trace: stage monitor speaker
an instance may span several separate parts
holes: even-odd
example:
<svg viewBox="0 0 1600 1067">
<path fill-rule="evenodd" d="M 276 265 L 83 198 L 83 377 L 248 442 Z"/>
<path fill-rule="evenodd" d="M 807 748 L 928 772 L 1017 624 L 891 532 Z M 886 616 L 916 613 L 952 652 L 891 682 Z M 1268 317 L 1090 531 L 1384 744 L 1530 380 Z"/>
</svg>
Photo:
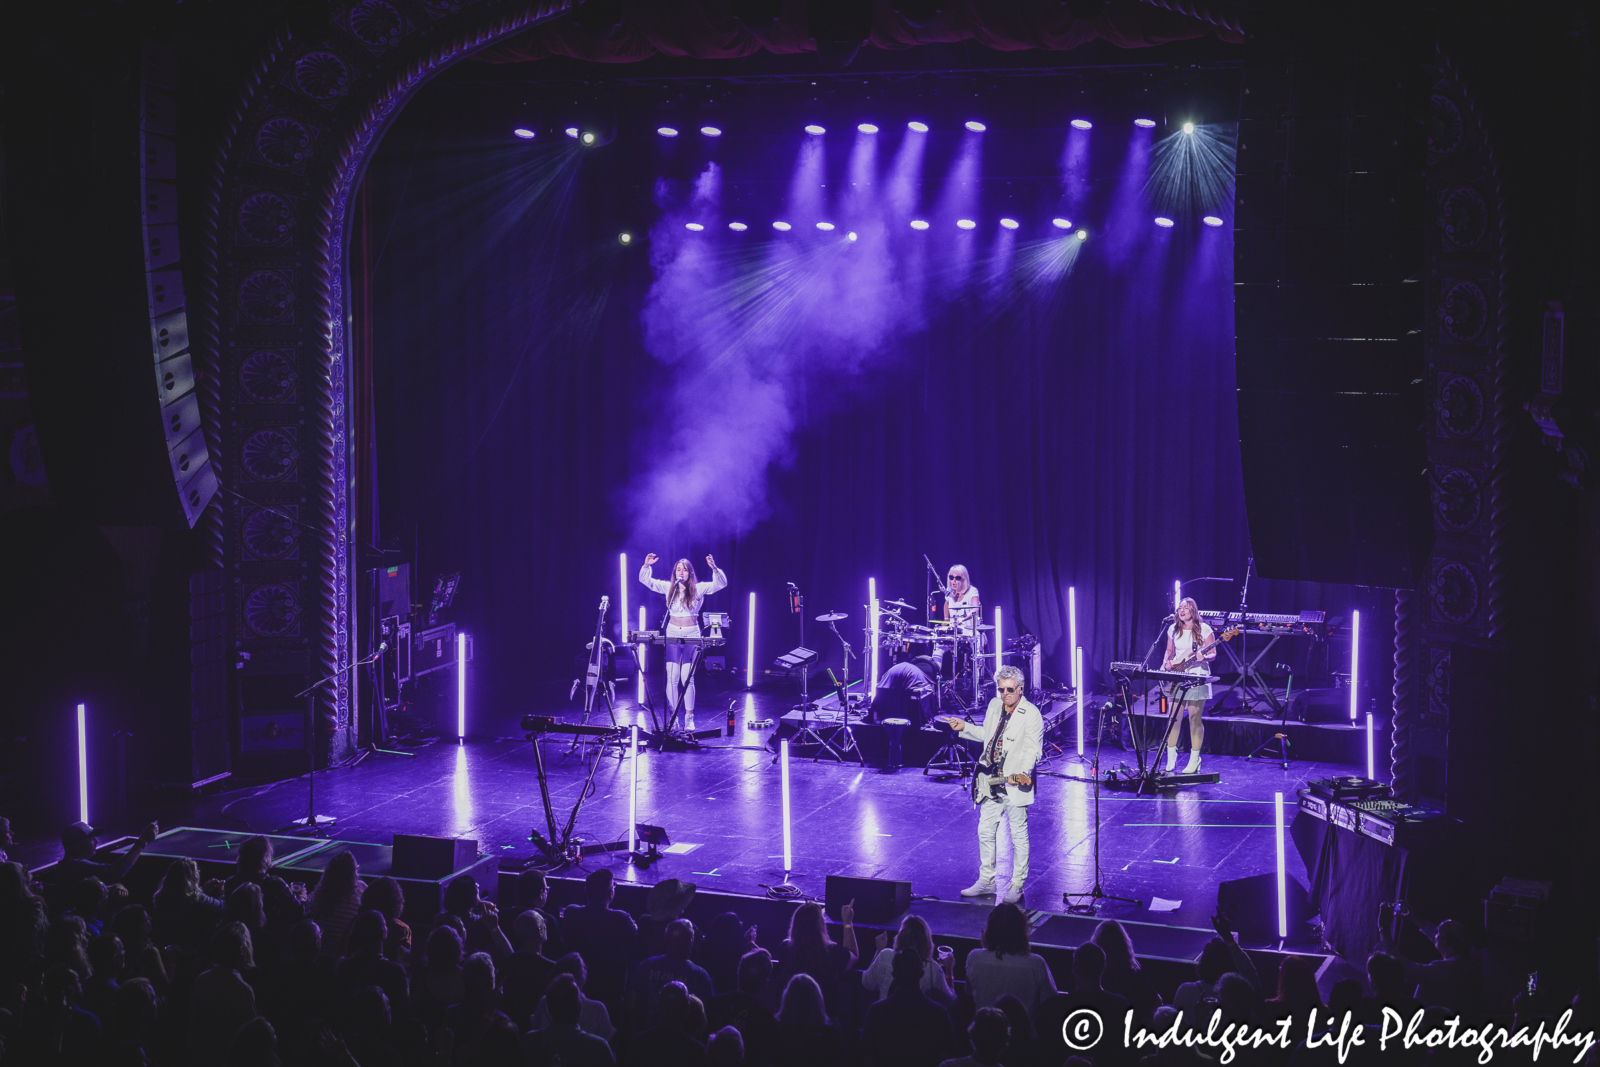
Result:
<svg viewBox="0 0 1600 1067">
<path fill-rule="evenodd" d="M 1236 931 L 1268 940 L 1277 936 L 1276 873 L 1265 873 L 1249 877 L 1221 882 L 1218 889 L 1217 910 Z M 1291 935 L 1313 914 L 1305 887 L 1293 876 L 1286 876 L 1287 916 Z"/>
<path fill-rule="evenodd" d="M 836 921 L 840 919 L 840 906 L 854 902 L 855 921 L 872 924 L 893 924 L 909 908 L 911 901 L 911 885 L 909 881 L 888 880 L 827 875 L 825 889 L 825 909 L 828 916 Z"/>
<path fill-rule="evenodd" d="M 437 837 L 396 833 L 393 838 L 393 854 L 391 872 L 395 877 L 430 879 L 442 879 L 475 863 L 478 857 L 478 841 L 470 839 Z"/>
<path fill-rule="evenodd" d="M 1349 723 L 1350 693 L 1349 688 L 1319 688 L 1305 690 L 1294 695 L 1290 718 L 1307 723 Z"/>
</svg>

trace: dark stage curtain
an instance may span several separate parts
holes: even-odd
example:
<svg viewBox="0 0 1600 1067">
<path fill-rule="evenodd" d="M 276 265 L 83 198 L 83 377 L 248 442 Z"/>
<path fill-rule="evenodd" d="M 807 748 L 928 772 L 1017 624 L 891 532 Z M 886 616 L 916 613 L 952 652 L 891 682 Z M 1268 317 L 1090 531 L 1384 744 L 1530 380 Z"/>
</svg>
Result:
<svg viewBox="0 0 1600 1067">
<path fill-rule="evenodd" d="M 1102 681 L 1108 660 L 1139 657 L 1159 632 L 1175 578 L 1243 576 L 1248 549 L 1240 474 L 1232 348 L 1231 236 L 1226 228 L 1158 229 L 1141 220 L 1136 240 L 1084 244 L 1070 276 L 998 291 L 979 280 L 947 288 L 948 264 L 930 274 L 927 320 L 850 369 L 794 374 L 783 384 L 793 425 L 766 482 L 765 516 L 745 529 L 631 537 L 636 518 L 625 491 L 677 439 L 723 451 L 741 447 L 721 430 L 750 416 L 743 403 L 684 401 L 672 391 L 686 369 L 659 362 L 646 347 L 641 316 L 661 249 L 620 246 L 604 219 L 611 188 L 589 189 L 572 168 L 506 165 L 503 144 L 483 148 L 452 132 L 450 110 L 427 103 L 391 137 L 369 177 L 378 257 L 374 301 L 382 535 L 417 545 L 419 593 L 436 572 L 463 571 L 455 617 L 475 633 L 477 690 L 525 710 L 564 696 L 603 593 L 618 599 L 618 552 L 629 553 L 630 626 L 642 601 L 656 622 L 663 604 L 632 579 L 645 553 L 693 559 L 703 578 L 711 551 L 733 582 L 706 607 L 735 614 L 728 665 L 743 667 L 746 595 L 758 592 L 757 669 L 801 640 L 783 585 L 796 581 L 807 595 L 805 642 L 838 667 L 840 644 L 810 617 L 832 609 L 850 613 L 840 632 L 859 649 L 869 576 L 883 597 L 923 601 L 926 552 L 940 569 L 966 563 L 989 608 L 1003 607 L 1006 632 L 1038 635 L 1051 679 L 1068 678 L 1067 593 L 1075 585 L 1089 678 Z M 1390 594 L 1257 581 L 1249 605 L 1257 611 L 1387 606 Z M 1189 588 L 1205 608 L 1237 605 L 1236 586 L 1212 583 Z M 1370 626 L 1369 663 L 1386 640 L 1386 620 Z M 708 396 L 725 396 L 726 372 L 707 375 Z M 1344 670 L 1346 652 L 1336 649 L 1323 669 Z M 1274 656 L 1307 654 L 1289 641 Z"/>
<path fill-rule="evenodd" d="M 925 44 L 970 41 L 1001 52 L 1028 49 L 1069 50 L 1099 38 L 1119 47 L 1137 48 L 1216 34 L 1221 40 L 1238 43 L 1244 38 L 1236 31 L 1139 0 L 1112 0 L 1092 19 L 1076 19 L 1059 0 L 1016 0 L 943 4 L 941 14 L 927 27 L 914 27 L 895 11 L 892 0 L 874 0 L 869 46 L 887 50 L 901 50 Z M 618 33 L 601 41 L 570 18 L 557 20 L 480 53 L 476 58 L 490 62 L 511 63 L 561 56 L 606 63 L 634 63 L 655 55 L 737 59 L 761 50 L 781 54 L 816 50 L 803 3 L 788 2 L 778 23 L 757 37 L 734 19 L 729 0 L 705 0 L 665 3 L 660 0 L 627 0 Z"/>
</svg>

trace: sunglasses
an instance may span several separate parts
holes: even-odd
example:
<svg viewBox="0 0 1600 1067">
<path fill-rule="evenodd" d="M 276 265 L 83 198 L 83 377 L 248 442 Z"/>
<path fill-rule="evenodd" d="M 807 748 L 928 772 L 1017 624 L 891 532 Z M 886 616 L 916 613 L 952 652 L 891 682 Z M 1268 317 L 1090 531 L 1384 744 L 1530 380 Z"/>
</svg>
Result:
<svg viewBox="0 0 1600 1067">
<path fill-rule="evenodd" d="M 1001 693 L 1008 693 L 1020 691 L 1020 687 L 1014 685 L 1012 686 L 997 686 L 997 691 Z"/>
<path fill-rule="evenodd" d="M 947 580 L 952 582 L 964 580 L 962 576 L 953 574 L 947 576 Z"/>
</svg>

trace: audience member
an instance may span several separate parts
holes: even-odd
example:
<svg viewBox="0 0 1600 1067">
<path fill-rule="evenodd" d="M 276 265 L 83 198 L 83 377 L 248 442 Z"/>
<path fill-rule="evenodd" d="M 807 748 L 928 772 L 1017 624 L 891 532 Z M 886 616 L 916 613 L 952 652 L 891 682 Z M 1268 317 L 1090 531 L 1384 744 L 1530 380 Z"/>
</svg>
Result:
<svg viewBox="0 0 1600 1067">
<path fill-rule="evenodd" d="M 613 878 L 609 869 L 601 868 L 589 873 L 585 883 L 587 904 L 568 906 L 561 914 L 563 936 L 568 949 L 581 954 L 589 973 L 587 992 L 607 1005 L 609 1010 L 618 1011 L 622 1005 L 626 979 L 637 938 L 637 926 L 631 916 L 610 906 L 614 896 Z"/>
<path fill-rule="evenodd" d="M 586 1032 L 610 1042 L 616 1033 L 605 1004 L 584 995 L 587 978 L 586 964 L 578 952 L 570 952 L 556 961 L 558 979 L 562 973 L 572 976 L 579 990 L 579 1025 Z M 548 1026 L 551 1020 L 545 998 L 542 998 L 534 1014 L 531 1028 L 538 1029 Z"/>
<path fill-rule="evenodd" d="M 155 822 L 148 823 L 127 852 L 104 861 L 99 861 L 96 855 L 98 830 L 87 823 L 81 821 L 70 824 L 62 831 L 61 838 L 63 857 L 55 866 L 53 880 L 58 889 L 69 895 L 79 880 L 89 877 L 97 877 L 106 885 L 121 881 L 142 852 L 158 836 L 159 828 Z"/>
<path fill-rule="evenodd" d="M 767 987 L 773 971 L 772 957 L 765 949 L 755 948 L 742 956 L 738 965 L 736 989 L 727 993 L 714 996 L 706 1004 L 709 1028 L 717 1030 L 732 1026 L 742 1034 L 742 1052 L 747 1062 L 758 1067 L 770 1064 L 776 1055 L 777 1025 L 775 1014 L 767 1007 L 763 994 Z"/>
<path fill-rule="evenodd" d="M 524 1037 L 523 1046 L 527 1063 L 532 1067 L 607 1067 L 615 1062 L 610 1046 L 599 1036 L 584 1029 L 580 1023 L 581 993 L 576 979 L 570 974 L 560 974 L 551 984 L 542 1003 L 549 1010 L 549 1022 L 542 1028 L 530 1032 Z"/>
<path fill-rule="evenodd" d="M 513 923 L 513 936 L 516 948 L 502 970 L 504 995 L 503 1012 L 521 1027 L 525 1028 L 546 988 L 557 972 L 556 963 L 543 953 L 546 931 L 544 915 L 531 909 L 517 915 Z"/>
<path fill-rule="evenodd" d="M 268 934 L 268 922 L 263 900 L 263 892 L 259 884 L 243 882 L 227 895 L 223 920 L 241 922 L 251 932 L 252 944 L 256 949 L 257 965 L 269 968 L 275 967 L 279 959 L 277 951 L 276 937 Z"/>
<path fill-rule="evenodd" d="M 1009 1023 L 1003 1011 L 994 1007 L 981 1007 L 976 1012 L 968 1030 L 969 1039 L 973 1050 L 969 1056 L 945 1061 L 940 1067 L 998 1067 L 1009 1042 Z"/>
<path fill-rule="evenodd" d="M 348 1001 L 360 990 L 370 986 L 381 988 L 391 1007 L 398 1004 L 403 1012 L 410 1003 L 407 974 L 403 967 L 382 955 L 387 934 L 386 921 L 380 912 L 374 910 L 360 913 L 352 926 L 348 940 L 349 954 L 340 960 L 336 969 L 336 977 Z"/>
<path fill-rule="evenodd" d="M 1357 1016 L 1365 1025 L 1380 1025 L 1383 1021 L 1383 1008 L 1388 1006 L 1408 1022 L 1422 1005 L 1413 995 L 1413 986 L 1408 981 L 1403 964 L 1397 957 L 1380 951 L 1370 954 L 1365 964 L 1371 995 L 1363 998 L 1356 1007 Z"/>
<path fill-rule="evenodd" d="M 1007 994 L 1000 997 L 994 1006 L 1006 1016 L 1009 1029 L 1008 1046 L 1000 1058 L 1005 1067 L 1033 1067 L 1037 1051 L 1036 1035 L 1028 1014 L 1021 1002 L 1013 995 Z"/>
<path fill-rule="evenodd" d="M 544 954 L 553 959 L 558 958 L 567 951 L 562 938 L 559 920 L 554 912 L 548 908 L 549 887 L 547 877 L 543 871 L 527 870 L 518 875 L 515 884 L 515 910 L 517 914 L 530 910 L 538 912 L 544 918 L 545 934 Z"/>
<path fill-rule="evenodd" d="M 228 899 L 244 884 L 254 884 L 260 888 L 267 923 L 278 936 L 304 917 L 305 899 L 304 886 L 297 883 L 292 887 L 280 877 L 271 873 L 274 857 L 274 849 L 270 838 L 257 834 L 241 844 L 234 874 L 226 882 L 225 889 Z"/>
<path fill-rule="evenodd" d="M 485 952 L 474 952 L 462 964 L 463 998 L 445 1010 L 444 1025 L 453 1034 L 453 1046 L 460 1060 L 470 1063 L 478 1061 L 485 1042 L 493 1040 L 491 1035 L 498 1021 L 507 1019 L 498 1009 L 497 980 L 492 956 Z"/>
<path fill-rule="evenodd" d="M 361 1067 L 402 1067 L 404 1061 L 392 1039 L 393 1019 L 392 1002 L 380 987 L 373 985 L 356 989 L 350 999 L 347 1016 L 346 1046 Z"/>
<path fill-rule="evenodd" d="M 104 914 L 109 895 L 107 887 L 98 877 L 90 876 L 79 881 L 69 893 L 67 914 L 78 916 L 84 921 L 89 937 L 97 936 L 104 932 Z"/>
<path fill-rule="evenodd" d="M 90 939 L 87 948 L 89 976 L 82 979 L 83 1006 L 104 1022 L 110 1015 L 119 986 L 119 977 L 126 963 L 122 942 L 113 934 L 104 934 Z"/>
<path fill-rule="evenodd" d="M 1324 1007 L 1316 982 L 1315 968 L 1310 960 L 1304 956 L 1291 955 L 1280 959 L 1276 994 L 1267 1000 L 1265 1006 L 1268 1019 L 1275 1021 L 1288 1017 L 1297 1021 L 1305 1019 L 1309 1011 L 1314 1009 L 1320 1013 Z"/>
<path fill-rule="evenodd" d="M 213 965 L 195 978 L 190 996 L 188 1045 L 190 1062 L 196 1064 L 217 1062 L 227 1055 L 234 1037 L 241 1027 L 257 1015 L 255 993 L 242 975 L 253 966 L 249 933 L 242 923 L 230 922 L 218 929 L 211 939 L 210 950 Z"/>
<path fill-rule="evenodd" d="M 436 926 L 429 936 L 426 946 L 426 961 L 422 968 L 413 970 L 411 1001 L 413 1011 L 429 1026 L 442 1022 L 445 1010 L 460 1002 L 466 994 L 462 968 L 463 949 L 461 936 L 452 926 Z"/>
<path fill-rule="evenodd" d="M 12 830 L 10 820 L 0 815 L 0 865 L 9 861 L 8 850 L 16 845 Z"/>
<path fill-rule="evenodd" d="M 845 1061 L 845 1050 L 841 1030 L 828 1016 L 821 988 L 812 975 L 807 972 L 793 974 L 787 982 L 777 1015 L 778 1035 L 778 1054 L 775 1061 L 781 1067 L 835 1067 Z"/>
<path fill-rule="evenodd" d="M 249 1020 L 238 1028 L 228 1045 L 225 1067 L 277 1067 L 282 1062 L 278 1055 L 278 1039 L 275 1029 L 266 1018 L 258 1016 Z"/>
<path fill-rule="evenodd" d="M 620 1062 L 628 1067 L 700 1067 L 705 1063 L 705 1047 L 689 1033 L 691 1022 L 688 991 L 682 982 L 670 982 L 660 990 L 656 1010 L 656 1025 L 636 1032 L 625 1045 Z"/>
<path fill-rule="evenodd" d="M 726 1026 L 711 1033 L 707 1043 L 706 1052 L 707 1067 L 739 1067 L 746 1062 L 742 1036 L 738 1030 L 731 1026 Z"/>
<path fill-rule="evenodd" d="M 68 967 L 78 974 L 89 974 L 90 968 L 87 953 L 88 934 L 86 925 L 81 917 L 74 915 L 64 915 L 57 918 L 46 934 L 44 963 L 47 968 L 58 965 Z"/>
<path fill-rule="evenodd" d="M 669 982 L 681 982 L 690 993 L 704 1001 L 711 999 L 713 991 L 709 975 L 689 958 L 694 948 L 695 929 L 688 919 L 676 919 L 667 927 L 663 940 L 663 953 L 640 962 L 632 972 L 627 991 L 627 1002 L 630 1020 L 635 1031 L 644 1030 L 655 1023 L 654 1012 L 659 991 Z"/>
<path fill-rule="evenodd" d="M 1473 1012 L 1478 1008 L 1482 992 L 1482 966 L 1473 952 L 1464 925 L 1454 920 L 1446 920 L 1438 925 L 1433 934 L 1435 947 L 1442 958 L 1433 962 L 1419 963 L 1399 957 L 1406 979 L 1416 985 L 1414 996 L 1426 1007 L 1441 1007 L 1457 1015 Z"/>
<path fill-rule="evenodd" d="M 464 949 L 465 953 L 487 952 L 499 963 L 512 955 L 513 948 L 500 926 L 498 909 L 493 902 L 481 897 L 479 884 L 471 875 L 463 874 L 455 877 L 447 884 L 442 901 L 442 908 L 444 912 L 459 919 L 465 929 Z"/>
<path fill-rule="evenodd" d="M 309 1046 L 318 1026 L 332 1018 L 332 1012 L 339 999 L 337 982 L 328 958 L 321 953 L 321 930 L 313 920 L 305 919 L 296 924 L 285 937 L 282 961 L 274 972 L 264 977 L 263 998 L 266 1002 L 266 1014 L 277 1021 L 281 1039 L 285 1047 L 296 1052 Z"/>
<path fill-rule="evenodd" d="M 1017 905 L 1002 902 L 991 911 L 981 936 L 981 947 L 970 952 L 965 963 L 967 988 L 977 1008 L 991 1007 L 1005 994 L 1016 996 L 1030 1014 L 1056 989 L 1044 959 L 1030 951 L 1026 916 Z"/>
<path fill-rule="evenodd" d="M 398 880 L 391 876 L 385 876 L 370 883 L 361 898 L 360 911 L 376 910 L 385 917 L 387 933 L 383 949 L 385 957 L 403 965 L 409 965 L 412 946 L 412 929 L 402 919 L 405 908 L 405 901 L 403 888 Z"/>
<path fill-rule="evenodd" d="M 161 1001 L 150 979 L 137 977 L 123 982 L 118 989 L 109 1021 L 103 1028 L 108 1047 L 127 1053 L 137 1053 L 145 1063 L 155 1064 L 155 1050 L 161 1013 Z M 140 1058 L 134 1058 L 131 1062 L 141 1062 Z"/>
<path fill-rule="evenodd" d="M 98 1054 L 103 1036 L 99 1018 L 80 1007 L 81 989 L 78 973 L 66 965 L 56 964 L 45 969 L 41 986 L 40 1004 L 33 1014 L 32 1023 L 35 1051 L 43 1062 L 53 1061 L 65 1064 L 91 1063 Z"/>
<path fill-rule="evenodd" d="M 151 982 L 158 993 L 163 995 L 168 991 L 169 980 L 163 955 L 153 941 L 152 932 L 153 925 L 148 911 L 141 905 L 131 904 L 115 912 L 111 925 L 111 932 L 123 942 L 126 961 L 124 972 L 119 981 L 124 981 L 133 977 L 143 977 Z"/>
<path fill-rule="evenodd" d="M 675 878 L 667 878 L 650 887 L 647 893 L 645 913 L 636 920 L 639 932 L 636 953 L 639 957 L 648 958 L 665 953 L 664 936 L 667 927 L 684 914 L 698 887 Z"/>
<path fill-rule="evenodd" d="M 1124 998 L 1136 1011 L 1141 1019 L 1148 1019 L 1162 1001 L 1137 959 L 1132 941 L 1125 927 L 1114 918 L 1099 923 L 1090 939 L 1104 953 L 1106 964 L 1102 982 L 1103 988 Z"/>
<path fill-rule="evenodd" d="M 1174 995 L 1173 1004 L 1184 1016 L 1185 1022 L 1191 1026 L 1203 1026 L 1219 1005 L 1218 984 L 1222 976 L 1230 971 L 1244 976 L 1257 991 L 1261 988 L 1259 977 L 1253 964 L 1239 946 L 1227 921 L 1217 916 L 1212 919 L 1217 935 L 1204 946 L 1196 962 L 1196 980 L 1181 984 Z"/>
<path fill-rule="evenodd" d="M 951 1057 L 955 1051 L 954 1034 L 947 1009 L 927 996 L 922 987 L 927 961 L 910 945 L 894 950 L 891 962 L 891 981 L 885 995 L 867 1008 L 860 1037 L 860 1052 L 869 1067 L 933 1067 Z"/>
<path fill-rule="evenodd" d="M 25 982 L 33 979 L 43 959 L 45 934 L 50 927 L 45 901 L 32 891 L 27 872 L 18 862 L 0 863 L 0 979 Z"/>
<path fill-rule="evenodd" d="M 1335 981 L 1330 989 L 1327 1005 L 1327 1013 L 1337 1020 L 1341 1019 L 1348 1012 L 1354 1017 L 1358 1006 L 1364 994 L 1364 987 L 1358 979 L 1346 978 Z"/>
<path fill-rule="evenodd" d="M 919 982 L 922 993 L 948 1008 L 954 1002 L 954 995 L 936 958 L 931 929 L 924 918 L 909 914 L 903 919 L 891 949 L 888 945 L 888 933 L 878 934 L 876 955 L 864 972 L 861 980 L 862 988 L 876 1000 L 887 996 L 892 979 L 893 961 L 898 951 L 909 948 L 923 963 L 923 975 Z"/>
<path fill-rule="evenodd" d="M 710 976 L 714 992 L 718 994 L 728 993 L 737 988 L 737 974 L 739 963 L 744 953 L 755 947 L 755 926 L 747 928 L 736 912 L 728 911 L 715 916 L 708 926 L 696 956 L 698 962 Z"/>
<path fill-rule="evenodd" d="M 176 945 L 186 953 L 199 953 L 203 950 L 224 913 L 224 902 L 203 890 L 198 864 L 195 860 L 185 857 L 174 860 L 167 870 L 153 898 L 151 913 L 155 937 L 161 945 Z"/>
<path fill-rule="evenodd" d="M 1058 992 L 1046 998 L 1032 1015 L 1032 1029 L 1037 1032 L 1036 1045 L 1042 1062 L 1054 1065 L 1063 1063 L 1072 1052 L 1063 1039 L 1063 1023 L 1076 1011 L 1086 1007 L 1096 1012 L 1108 1032 L 1120 1033 L 1129 1002 L 1124 997 L 1107 989 L 1103 981 L 1107 963 L 1104 951 L 1091 939 L 1074 951 L 1072 962 L 1073 988 L 1071 992 Z"/>
<path fill-rule="evenodd" d="M 320 878 L 306 910 L 308 916 L 315 919 L 322 933 L 322 944 L 325 951 L 338 955 L 343 954 L 349 929 L 359 911 L 361 897 L 367 887 L 359 877 L 357 861 L 348 848 L 334 854 Z"/>
<path fill-rule="evenodd" d="M 834 1013 L 840 976 L 856 965 L 858 952 L 853 920 L 853 904 L 843 905 L 840 910 L 843 932 L 840 944 L 833 942 L 827 932 L 823 905 L 811 900 L 797 908 L 791 917 L 788 935 L 779 948 L 775 991 L 781 991 L 786 997 L 791 977 L 802 974 L 809 975 L 822 990 L 827 1011 Z"/>
</svg>

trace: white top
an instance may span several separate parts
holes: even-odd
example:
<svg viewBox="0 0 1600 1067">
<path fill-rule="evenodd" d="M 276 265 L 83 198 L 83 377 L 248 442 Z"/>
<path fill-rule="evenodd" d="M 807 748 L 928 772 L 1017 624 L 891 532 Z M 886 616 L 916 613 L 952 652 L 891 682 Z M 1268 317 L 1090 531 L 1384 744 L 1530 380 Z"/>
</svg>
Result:
<svg viewBox="0 0 1600 1067">
<path fill-rule="evenodd" d="M 1003 996 L 1009 994 L 1017 997 L 1031 1017 L 1042 1002 L 1056 991 L 1047 965 L 1043 958 L 1030 952 L 1026 955 L 1007 954 L 999 959 L 992 950 L 980 948 L 970 951 L 965 962 L 967 988 L 977 1008 L 992 1007 Z"/>
<path fill-rule="evenodd" d="M 1035 767 L 1042 757 L 1042 716 L 1038 708 L 1023 697 L 1003 727 L 1005 731 L 1002 746 L 1002 774 L 1008 777 L 1013 774 L 1024 774 L 1034 779 Z M 961 736 L 987 745 L 1004 716 L 1002 699 L 997 695 L 990 701 L 981 724 L 969 724 L 961 731 Z M 1006 785 L 1009 804 L 1015 806 L 1031 806 L 1036 799 L 1037 785 L 1036 780 L 1032 789 L 1014 785 Z M 980 793 L 976 800 L 980 802 L 988 794 Z"/>
<path fill-rule="evenodd" d="M 719 568 L 714 568 L 710 582 L 697 583 L 696 595 L 692 602 L 686 602 L 687 587 L 674 581 L 660 580 L 652 578 L 652 565 L 641 566 L 639 581 L 656 593 L 669 594 L 667 606 L 671 615 L 699 615 L 704 598 L 722 590 L 728 585 L 727 575 Z"/>
<path fill-rule="evenodd" d="M 861 981 L 862 987 L 878 999 L 886 998 L 893 978 L 893 961 L 896 949 L 889 947 L 878 952 L 871 964 L 863 973 Z M 926 963 L 919 985 L 923 992 L 938 1003 L 949 1006 L 955 998 L 947 983 L 943 970 L 933 958 Z"/>
<path fill-rule="evenodd" d="M 954 628 L 965 633 L 974 633 L 982 612 L 981 601 L 977 587 L 969 585 L 967 591 L 959 598 L 945 597 L 945 603 Z"/>
<path fill-rule="evenodd" d="M 1195 650 L 1194 631 L 1189 629 L 1179 629 L 1176 624 L 1168 631 L 1174 645 L 1173 662 L 1181 662 L 1189 657 Z M 1183 698 L 1186 702 L 1212 698 L 1212 686 L 1208 683 L 1188 688 L 1184 691 Z M 1208 661 L 1203 660 L 1187 669 L 1187 673 L 1205 676 L 1210 674 L 1210 666 Z M 1202 620 L 1199 627 L 1201 646 L 1213 636 L 1213 629 Z"/>
</svg>

